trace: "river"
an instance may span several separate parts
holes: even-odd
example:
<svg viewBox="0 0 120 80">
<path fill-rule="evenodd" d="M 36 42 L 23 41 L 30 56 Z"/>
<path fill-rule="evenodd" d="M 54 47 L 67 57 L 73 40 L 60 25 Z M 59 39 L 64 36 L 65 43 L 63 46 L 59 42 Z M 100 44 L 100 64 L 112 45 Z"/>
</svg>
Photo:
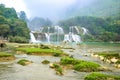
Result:
<svg viewBox="0 0 120 80">
<path fill-rule="evenodd" d="M 73 70 L 69 70 L 65 71 L 65 75 L 62 76 L 56 75 L 54 69 L 49 68 L 49 65 L 45 65 L 41 63 L 42 61 L 46 59 L 50 61 L 51 63 L 54 62 L 59 62 L 60 58 L 59 57 L 45 56 L 37 56 L 21 54 L 22 55 L 14 55 L 16 56 L 16 60 L 9 62 L 0 62 L 0 80 L 84 80 L 84 77 L 88 74 L 90 73 L 88 72 L 78 72 Z M 103 73 L 115 75 L 119 75 L 120 73 L 120 69 L 117 69 L 112 66 L 113 65 L 107 64 L 105 63 L 96 58 L 94 58 L 90 56 L 91 52 L 108 51 L 113 51 L 120 50 L 120 44 L 97 43 L 82 43 L 84 44 L 77 45 L 71 44 L 73 45 L 66 45 L 68 48 L 68 46 L 73 48 L 75 49 L 61 49 L 63 50 L 69 54 L 73 55 L 74 58 L 75 56 L 75 58 L 84 60 L 96 62 L 102 65 L 110 68 L 112 70 L 110 71 L 101 72 Z M 25 66 L 24 66 L 17 64 L 17 61 L 21 59 L 27 59 L 33 62 L 32 64 Z M 88 56 L 83 56 L 86 55 Z"/>
</svg>

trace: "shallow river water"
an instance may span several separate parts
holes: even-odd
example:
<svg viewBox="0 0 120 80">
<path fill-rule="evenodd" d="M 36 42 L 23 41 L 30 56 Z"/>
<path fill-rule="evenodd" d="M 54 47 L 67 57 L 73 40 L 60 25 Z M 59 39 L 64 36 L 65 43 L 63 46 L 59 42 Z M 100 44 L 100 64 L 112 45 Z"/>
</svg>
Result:
<svg viewBox="0 0 120 80">
<path fill-rule="evenodd" d="M 46 59 L 50 61 L 51 63 L 54 62 L 59 62 L 60 58 L 59 57 L 45 56 L 39 56 L 27 55 L 23 54 L 21 55 L 16 55 L 16 59 L 17 58 L 15 61 L 7 62 L 0 62 L 0 80 L 84 80 L 84 77 L 88 74 L 90 73 L 86 72 L 88 73 L 84 72 L 78 72 L 73 70 L 69 70 L 65 71 L 65 75 L 62 76 L 56 75 L 54 70 L 50 68 L 49 69 L 49 65 L 45 65 L 41 63 L 42 61 Z M 91 43 L 93 44 L 89 43 L 83 43 L 85 44 L 77 45 L 73 45 L 75 44 L 70 45 L 66 45 L 66 47 L 72 47 L 75 49 L 62 49 L 67 53 L 73 55 L 73 57 L 78 58 L 76 59 L 81 59 L 89 61 L 93 61 L 98 63 L 102 65 L 110 68 L 112 70 L 110 71 L 101 72 L 103 73 L 116 75 L 120 75 L 120 69 L 117 69 L 113 67 L 113 65 L 108 64 L 101 61 L 96 58 L 91 57 L 90 55 L 92 52 L 105 51 L 115 51 L 120 49 L 120 44 L 101 44 Z M 27 59 L 33 62 L 32 64 L 25 66 L 24 66 L 17 64 L 17 61 L 21 59 Z M 86 56 L 83 55 L 88 55 Z"/>
</svg>

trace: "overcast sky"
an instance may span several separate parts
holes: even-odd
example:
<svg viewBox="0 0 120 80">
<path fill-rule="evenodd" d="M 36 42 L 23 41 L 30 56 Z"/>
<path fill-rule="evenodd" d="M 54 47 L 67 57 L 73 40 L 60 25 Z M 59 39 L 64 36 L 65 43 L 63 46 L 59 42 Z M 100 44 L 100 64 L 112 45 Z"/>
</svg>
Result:
<svg viewBox="0 0 120 80">
<path fill-rule="evenodd" d="M 95 0 L 0 0 L 0 3 L 2 3 L 6 5 L 6 7 L 13 7 L 15 8 L 17 12 L 24 11 L 26 12 L 28 18 L 37 16 L 39 17 L 55 19 L 60 18 L 62 14 L 64 14 L 66 10 L 70 8 L 70 6 L 77 5 L 81 7 L 82 7 L 87 5 L 91 2 Z"/>
</svg>

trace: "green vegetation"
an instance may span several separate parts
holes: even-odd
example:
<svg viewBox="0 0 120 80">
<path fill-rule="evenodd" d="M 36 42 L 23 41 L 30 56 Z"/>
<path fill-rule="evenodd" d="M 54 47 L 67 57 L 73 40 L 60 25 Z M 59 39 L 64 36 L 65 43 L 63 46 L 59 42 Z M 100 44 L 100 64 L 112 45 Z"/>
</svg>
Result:
<svg viewBox="0 0 120 80">
<path fill-rule="evenodd" d="M 71 69 L 72 68 L 78 71 L 83 71 L 87 72 L 94 71 L 98 71 L 100 66 L 99 64 L 92 62 L 85 61 L 81 60 L 79 60 L 72 58 L 68 57 L 64 57 L 60 59 L 62 60 L 59 62 L 63 65 L 71 65 Z"/>
<path fill-rule="evenodd" d="M 16 51 L 22 51 L 26 53 L 26 54 L 30 54 L 41 55 L 49 55 L 58 56 L 62 56 L 66 54 L 61 50 L 57 49 L 48 49 L 34 48 L 17 48 Z"/>
<path fill-rule="evenodd" d="M 98 71 L 100 69 L 97 69 L 101 66 L 99 64 L 92 62 L 81 62 L 83 63 L 76 64 L 74 67 L 75 70 L 80 71 L 90 72 L 91 71 Z"/>
<path fill-rule="evenodd" d="M 97 0 L 93 0 L 93 2 L 90 0 L 86 2 L 90 4 L 86 6 L 84 6 L 86 5 L 82 6 L 78 4 L 82 1 L 77 1 L 79 2 L 75 4 L 77 5 L 74 5 L 69 8 L 70 10 L 69 9 L 66 13 L 67 17 L 76 16 L 92 16 L 105 18 L 108 17 L 112 17 L 110 16 L 114 17 L 115 15 L 119 15 L 120 13 L 120 9 L 119 11 L 120 7 L 119 4 L 120 4 L 119 0 L 99 0 L 101 1 Z M 84 5 L 84 2 L 83 3 Z"/>
<path fill-rule="evenodd" d="M 109 75 L 95 72 L 94 72 L 90 74 L 85 77 L 85 80 L 120 80 L 120 77 L 116 76 Z"/>
<path fill-rule="evenodd" d="M 2 62 L 7 61 L 15 60 L 15 56 L 13 54 L 4 52 L 0 52 L 0 61 L 4 61 Z"/>
<path fill-rule="evenodd" d="M 54 63 L 52 68 L 54 68 L 56 72 L 57 75 L 63 75 L 63 69 L 59 64 L 55 63 Z"/>
<path fill-rule="evenodd" d="M 49 64 L 51 62 L 47 60 L 43 60 L 42 63 L 45 64 Z"/>
<path fill-rule="evenodd" d="M 72 26 L 78 26 L 79 28 L 84 27 L 88 29 L 90 31 L 88 32 L 92 34 L 90 35 L 91 34 L 87 35 L 84 35 L 78 34 L 82 36 L 83 41 L 99 41 L 108 42 L 112 41 L 115 42 L 120 41 L 120 26 L 119 28 L 120 24 L 120 16 L 117 16 L 117 14 L 114 18 L 112 17 L 104 18 L 100 18 L 88 16 L 80 16 L 71 18 L 67 20 L 59 21 L 59 25 L 62 26 L 63 26 L 64 30 L 67 32 L 69 32 L 69 27 Z"/>
<path fill-rule="evenodd" d="M 14 55 L 9 53 L 4 52 L 0 52 L 0 58 L 3 57 L 14 57 Z"/>
<path fill-rule="evenodd" d="M 0 36 L 5 39 L 7 39 L 11 42 L 16 42 L 20 43 L 18 42 L 23 43 L 28 42 L 30 36 L 29 35 L 29 28 L 28 30 L 26 22 L 22 20 L 17 17 L 17 14 L 14 8 L 9 8 L 5 7 L 5 5 L 4 4 L 0 4 Z"/>
<path fill-rule="evenodd" d="M 30 64 L 31 62 L 31 61 L 24 59 L 22 59 L 17 62 L 17 63 L 24 66 Z"/>
</svg>

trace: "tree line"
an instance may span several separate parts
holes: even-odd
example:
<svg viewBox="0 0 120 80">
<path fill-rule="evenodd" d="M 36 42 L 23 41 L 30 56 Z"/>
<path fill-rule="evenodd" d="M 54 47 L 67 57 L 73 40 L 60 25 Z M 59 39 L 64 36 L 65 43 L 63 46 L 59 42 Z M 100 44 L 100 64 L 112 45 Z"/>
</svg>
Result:
<svg viewBox="0 0 120 80">
<path fill-rule="evenodd" d="M 14 8 L 9 8 L 5 7 L 5 5 L 4 4 L 0 4 L 0 37 L 4 39 L 6 39 L 12 42 L 28 42 L 30 37 L 29 34 L 29 30 L 25 21 L 19 18 L 18 17 L 16 12 Z"/>
<path fill-rule="evenodd" d="M 88 16 L 81 16 L 80 18 L 80 16 L 72 18 L 65 20 L 60 21 L 57 23 L 61 26 L 63 26 L 66 30 L 70 27 L 68 26 L 79 26 L 87 28 L 89 30 L 93 37 L 92 38 L 93 41 L 105 41 L 106 42 L 113 41 L 115 42 L 120 41 L 120 17 L 119 15 L 115 15 L 117 16 L 105 18 L 101 18 Z M 85 38 L 89 38 L 91 37 L 87 37 Z M 94 40 L 93 39 L 94 36 Z"/>
</svg>

